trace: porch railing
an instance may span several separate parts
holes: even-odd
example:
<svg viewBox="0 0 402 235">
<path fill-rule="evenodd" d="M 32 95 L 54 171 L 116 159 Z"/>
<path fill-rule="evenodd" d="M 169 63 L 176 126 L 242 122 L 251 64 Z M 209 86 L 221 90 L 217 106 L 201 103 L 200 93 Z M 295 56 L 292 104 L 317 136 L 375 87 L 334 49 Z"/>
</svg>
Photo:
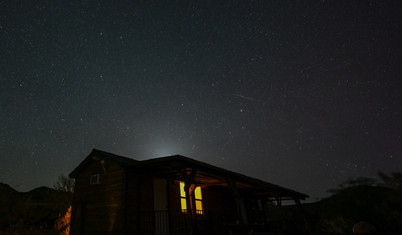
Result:
<svg viewBox="0 0 402 235">
<path fill-rule="evenodd" d="M 182 212 L 180 209 L 175 211 L 149 211 L 140 213 L 140 222 L 139 220 L 141 234 L 160 235 L 187 235 L 189 230 L 187 214 Z M 229 224 L 233 219 L 231 215 L 224 215 L 203 211 L 201 212 L 196 212 L 193 216 L 193 225 L 196 231 L 196 235 L 201 235 L 206 234 L 210 235 L 219 234 L 228 234 L 225 231 L 225 224 Z"/>
<path fill-rule="evenodd" d="M 273 221 L 262 223 L 241 224 L 236 222 L 236 218 L 232 215 L 227 215 L 204 211 L 201 213 L 195 213 L 193 216 L 193 227 L 195 231 L 195 235 L 220 235 L 261 234 L 284 234 L 283 232 L 282 221 Z M 150 235 L 188 235 L 189 228 L 187 214 L 182 212 L 180 209 L 175 211 L 149 211 L 140 213 L 139 230 L 140 228 L 139 234 Z M 249 232 L 254 231 L 254 234 Z"/>
</svg>

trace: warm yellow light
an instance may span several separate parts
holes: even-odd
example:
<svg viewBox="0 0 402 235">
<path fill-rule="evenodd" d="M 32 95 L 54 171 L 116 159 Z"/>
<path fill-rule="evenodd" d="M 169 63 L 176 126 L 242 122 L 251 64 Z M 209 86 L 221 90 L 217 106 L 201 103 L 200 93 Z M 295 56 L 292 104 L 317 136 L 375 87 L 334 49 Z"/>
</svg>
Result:
<svg viewBox="0 0 402 235">
<path fill-rule="evenodd" d="M 202 200 L 201 188 L 200 187 L 196 187 L 195 190 L 194 195 L 195 193 L 195 199 L 198 200 Z"/>
<path fill-rule="evenodd" d="M 185 198 L 181 198 L 181 206 L 182 212 L 186 212 L 187 210 L 186 199 Z"/>
<path fill-rule="evenodd" d="M 186 197 L 186 194 L 184 189 L 185 185 L 185 183 L 184 182 L 180 182 L 180 196 L 182 197 Z"/>
<path fill-rule="evenodd" d="M 202 206 L 202 202 L 197 200 L 198 201 L 194 201 L 196 202 L 196 207 L 197 213 L 202 214 L 202 210 L 203 210 Z"/>
<path fill-rule="evenodd" d="M 200 187 L 196 187 L 194 191 L 194 196 L 195 198 L 193 199 L 195 203 L 195 209 L 197 214 L 203 214 L 202 197 L 201 189 Z M 182 213 L 183 212 L 186 213 L 187 211 L 186 193 L 184 187 L 185 189 L 185 184 L 184 182 L 180 182 L 180 193 L 181 201 L 180 199 Z M 192 207 L 194 206 L 193 204 Z"/>
<path fill-rule="evenodd" d="M 71 207 L 70 205 L 65 215 L 63 216 L 59 215 L 59 217 L 60 218 L 56 219 L 55 224 L 56 229 L 60 232 L 60 235 L 68 235 L 70 230 L 71 214 L 72 205 Z"/>
</svg>

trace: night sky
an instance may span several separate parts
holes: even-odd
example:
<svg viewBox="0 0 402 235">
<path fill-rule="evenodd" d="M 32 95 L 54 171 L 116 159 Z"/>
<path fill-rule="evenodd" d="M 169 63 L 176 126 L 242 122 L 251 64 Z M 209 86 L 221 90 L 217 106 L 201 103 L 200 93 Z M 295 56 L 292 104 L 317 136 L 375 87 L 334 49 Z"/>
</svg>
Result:
<svg viewBox="0 0 402 235">
<path fill-rule="evenodd" d="M 0 181 L 8 184 L 20 191 L 26 191 L 42 185 L 51 187 L 60 174 L 67 175 L 95 148 L 139 160 L 179 154 L 309 194 L 313 200 L 327 196 L 326 191 L 349 179 L 361 176 L 374 178 L 379 170 L 388 173 L 402 170 L 402 22 L 400 1 L 171 1 L 62 1 L 2 0 L 0 4 L 0 96 L 1 104 Z"/>
</svg>

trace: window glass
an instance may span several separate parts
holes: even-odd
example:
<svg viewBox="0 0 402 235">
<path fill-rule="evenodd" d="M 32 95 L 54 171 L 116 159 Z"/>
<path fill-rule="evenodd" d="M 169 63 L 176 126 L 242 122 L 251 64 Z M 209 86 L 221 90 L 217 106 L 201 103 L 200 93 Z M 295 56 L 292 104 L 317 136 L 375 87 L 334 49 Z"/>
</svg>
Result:
<svg viewBox="0 0 402 235">
<path fill-rule="evenodd" d="M 196 187 L 194 194 L 195 194 L 195 199 L 202 200 L 201 189 L 200 187 Z"/>
<path fill-rule="evenodd" d="M 202 205 L 202 201 L 197 200 L 196 203 L 196 209 L 198 214 L 198 211 L 202 211 L 203 210 Z"/>
<path fill-rule="evenodd" d="M 199 214 L 203 214 L 202 195 L 201 189 L 199 186 L 195 188 L 194 192 L 194 196 L 192 204 L 192 208 L 195 207 L 196 213 Z M 186 193 L 184 187 L 185 187 L 185 183 L 184 182 L 180 182 L 180 199 L 181 209 L 183 213 L 186 213 L 187 211 L 186 197 Z"/>
<path fill-rule="evenodd" d="M 94 174 L 90 176 L 90 184 L 92 185 L 99 184 L 101 183 L 101 179 L 100 174 Z"/>
<path fill-rule="evenodd" d="M 187 210 L 186 199 L 185 198 L 181 198 L 181 208 L 182 212 L 186 212 Z"/>
<path fill-rule="evenodd" d="M 180 196 L 182 197 L 186 197 L 186 195 L 184 187 L 185 186 L 184 182 L 180 182 Z"/>
</svg>

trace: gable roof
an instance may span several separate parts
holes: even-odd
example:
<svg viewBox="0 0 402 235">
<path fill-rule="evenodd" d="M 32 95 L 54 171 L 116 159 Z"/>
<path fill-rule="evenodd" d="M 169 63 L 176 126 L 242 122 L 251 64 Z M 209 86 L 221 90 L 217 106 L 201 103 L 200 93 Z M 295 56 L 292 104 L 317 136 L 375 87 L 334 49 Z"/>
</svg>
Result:
<svg viewBox="0 0 402 235">
<path fill-rule="evenodd" d="M 93 149 L 91 153 L 68 175 L 72 178 L 75 178 L 79 173 L 82 169 L 83 169 L 93 160 L 104 160 L 113 162 L 123 167 L 126 166 L 137 163 L 138 161 L 133 159 L 121 156 L 107 152 L 95 149 Z"/>
<path fill-rule="evenodd" d="M 156 176 L 178 179 L 184 180 L 185 172 L 191 170 L 196 170 L 197 172 L 194 178 L 195 183 L 200 186 L 221 186 L 228 187 L 228 181 L 230 180 L 235 183 L 237 188 L 251 190 L 260 195 L 263 195 L 282 198 L 282 200 L 289 199 L 301 199 L 303 200 L 309 197 L 308 195 L 280 186 L 238 173 L 187 157 L 179 155 L 175 155 L 139 161 L 133 159 L 94 149 L 69 175 L 71 178 L 75 178 L 79 173 L 82 170 L 93 160 L 105 160 L 113 162 L 123 167 L 139 169 L 152 172 Z"/>
<path fill-rule="evenodd" d="M 236 187 L 243 189 L 252 190 L 260 195 L 264 195 L 283 198 L 281 200 L 290 199 L 300 199 L 304 200 L 310 196 L 275 184 L 270 183 L 251 177 L 203 162 L 179 155 L 170 156 L 140 161 L 135 164 L 135 167 L 141 167 L 153 169 L 160 169 L 156 172 L 162 176 L 172 176 L 178 179 L 182 178 L 184 180 L 183 173 L 179 170 L 197 169 L 197 174 L 194 180 L 198 186 L 227 186 L 228 180 L 232 180 L 236 183 Z"/>
</svg>

